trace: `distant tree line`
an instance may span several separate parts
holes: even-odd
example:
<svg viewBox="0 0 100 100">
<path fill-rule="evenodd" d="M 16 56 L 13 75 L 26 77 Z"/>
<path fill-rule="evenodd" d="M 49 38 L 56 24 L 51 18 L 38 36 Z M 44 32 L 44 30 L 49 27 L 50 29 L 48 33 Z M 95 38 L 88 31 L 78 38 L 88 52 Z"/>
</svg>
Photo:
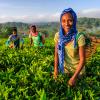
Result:
<svg viewBox="0 0 100 100">
<path fill-rule="evenodd" d="M 100 19 L 96 18 L 89 18 L 83 17 L 85 18 L 78 18 L 77 26 L 79 31 L 84 31 L 88 33 L 92 34 L 92 31 L 95 30 L 95 34 L 100 34 Z M 0 26 L 0 37 L 8 37 L 9 34 L 11 34 L 11 28 L 13 27 L 17 27 L 18 31 L 21 32 L 25 32 L 27 35 L 29 28 L 29 27 L 32 23 L 30 24 L 26 23 L 18 22 L 10 22 L 6 23 L 1 23 Z M 54 37 L 55 33 L 59 31 L 59 29 L 60 23 L 58 22 L 50 22 L 46 23 L 33 23 L 34 24 L 36 25 L 39 31 L 40 31 L 45 35 L 50 37 Z"/>
</svg>

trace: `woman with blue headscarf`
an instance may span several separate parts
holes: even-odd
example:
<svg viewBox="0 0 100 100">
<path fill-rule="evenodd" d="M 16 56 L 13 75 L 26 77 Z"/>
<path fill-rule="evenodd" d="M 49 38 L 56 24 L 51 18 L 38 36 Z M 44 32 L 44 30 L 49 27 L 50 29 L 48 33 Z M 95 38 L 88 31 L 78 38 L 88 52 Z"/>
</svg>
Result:
<svg viewBox="0 0 100 100">
<path fill-rule="evenodd" d="M 78 41 L 76 41 L 77 35 L 78 34 L 76 26 L 77 19 L 77 15 L 76 14 L 73 10 L 72 8 L 67 8 L 69 9 L 65 9 L 61 14 L 60 19 L 60 28 L 59 32 L 55 34 L 55 39 L 54 37 L 55 45 L 55 56 L 54 60 L 55 58 L 54 69 L 54 77 L 57 78 L 58 71 L 64 73 L 64 72 L 68 74 L 72 73 L 73 74 L 70 79 L 68 83 L 71 86 L 75 85 L 76 79 L 77 79 L 79 75 L 83 74 L 84 70 L 83 65 L 84 67 L 85 57 L 85 48 L 84 50 L 85 43 L 85 39 L 84 35 L 80 35 L 78 39 Z"/>
<path fill-rule="evenodd" d="M 18 33 L 17 32 L 17 28 L 15 27 L 13 27 L 12 32 L 12 34 L 11 34 L 6 42 L 6 46 L 12 48 L 21 48 L 19 47 L 23 48 L 24 41 L 22 37 L 19 37 Z M 21 47 L 20 45 L 21 43 Z"/>
</svg>

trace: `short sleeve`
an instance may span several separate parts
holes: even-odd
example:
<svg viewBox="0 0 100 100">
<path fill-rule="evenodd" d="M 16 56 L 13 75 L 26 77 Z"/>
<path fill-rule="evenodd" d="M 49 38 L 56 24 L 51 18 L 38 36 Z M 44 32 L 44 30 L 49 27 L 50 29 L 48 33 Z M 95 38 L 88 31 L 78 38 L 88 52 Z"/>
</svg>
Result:
<svg viewBox="0 0 100 100">
<path fill-rule="evenodd" d="M 86 45 L 85 44 L 85 36 L 84 35 L 80 35 L 80 37 L 78 39 L 78 43 L 79 47 L 82 46 Z"/>
<path fill-rule="evenodd" d="M 58 31 L 55 35 L 54 40 L 55 43 L 58 42 L 59 38 L 59 34 Z"/>
<path fill-rule="evenodd" d="M 42 37 L 42 33 L 41 32 L 38 33 L 40 37 L 41 35 Z"/>
</svg>

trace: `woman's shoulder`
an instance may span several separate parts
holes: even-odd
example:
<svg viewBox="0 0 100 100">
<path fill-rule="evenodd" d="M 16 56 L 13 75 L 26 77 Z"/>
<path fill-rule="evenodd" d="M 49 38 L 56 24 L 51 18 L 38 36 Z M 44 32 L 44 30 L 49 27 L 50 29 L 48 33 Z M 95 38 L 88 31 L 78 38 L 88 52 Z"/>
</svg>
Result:
<svg viewBox="0 0 100 100">
<path fill-rule="evenodd" d="M 39 30 L 38 32 L 38 35 L 41 36 L 42 36 L 42 34 Z"/>
<path fill-rule="evenodd" d="M 77 33 L 77 37 L 76 35 L 77 40 L 84 39 L 85 39 L 85 33 L 84 32 L 81 32 Z"/>
<path fill-rule="evenodd" d="M 82 33 L 78 33 L 77 36 L 78 45 L 81 46 L 85 45 L 85 37 L 84 33 L 80 32 Z"/>
<path fill-rule="evenodd" d="M 54 41 L 57 42 L 58 42 L 59 38 L 59 32 L 56 32 L 54 37 Z"/>
<path fill-rule="evenodd" d="M 56 32 L 55 35 L 59 35 L 59 32 Z"/>
<path fill-rule="evenodd" d="M 59 32 L 56 32 L 55 35 L 55 37 L 59 38 Z"/>
<path fill-rule="evenodd" d="M 11 34 L 10 33 L 9 38 L 12 38 L 13 36 L 13 34 Z"/>
</svg>

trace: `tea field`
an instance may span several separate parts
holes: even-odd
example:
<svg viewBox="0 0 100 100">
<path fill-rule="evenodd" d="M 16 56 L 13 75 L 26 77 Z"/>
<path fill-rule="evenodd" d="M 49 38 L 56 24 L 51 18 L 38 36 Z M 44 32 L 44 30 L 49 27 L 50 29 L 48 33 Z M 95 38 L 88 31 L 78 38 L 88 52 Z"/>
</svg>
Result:
<svg viewBox="0 0 100 100">
<path fill-rule="evenodd" d="M 90 58 L 86 64 L 86 73 L 81 79 L 77 80 L 76 86 L 74 87 L 69 87 L 67 83 L 70 78 L 65 74 L 59 74 L 57 80 L 54 80 L 53 76 L 54 56 L 54 43 L 53 39 L 47 39 L 46 42 L 45 46 L 42 48 L 38 48 L 30 47 L 28 43 L 28 41 L 26 38 L 25 44 L 23 49 L 18 49 L 20 50 L 7 48 L 4 44 L 5 43 L 5 39 L 0 39 L 0 100 L 100 100 L 100 47 L 98 47 L 94 55 Z"/>
</svg>

